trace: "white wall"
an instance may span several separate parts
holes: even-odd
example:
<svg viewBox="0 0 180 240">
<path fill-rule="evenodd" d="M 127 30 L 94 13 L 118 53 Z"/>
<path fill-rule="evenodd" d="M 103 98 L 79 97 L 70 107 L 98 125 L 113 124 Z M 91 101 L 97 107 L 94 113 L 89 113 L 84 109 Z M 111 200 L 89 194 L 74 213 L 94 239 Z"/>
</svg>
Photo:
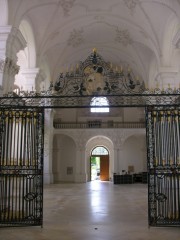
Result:
<svg viewBox="0 0 180 240">
<path fill-rule="evenodd" d="M 54 182 L 74 182 L 75 174 L 76 153 L 76 147 L 74 142 L 70 137 L 63 135 L 55 135 L 54 137 L 53 156 L 53 161 L 52 165 L 54 177 Z M 72 172 L 68 172 L 68 170 L 72 170 Z"/>
<path fill-rule="evenodd" d="M 134 122 L 145 121 L 144 112 L 144 108 L 124 108 L 124 122 Z"/>
<path fill-rule="evenodd" d="M 128 166 L 134 166 L 134 172 L 137 173 L 142 172 L 147 170 L 147 166 L 146 149 L 146 140 L 145 135 L 135 135 L 137 136 L 132 136 L 127 139 L 124 143 L 123 148 L 123 157 L 121 160 L 120 158 L 122 170 L 124 170 L 128 171 Z"/>
<path fill-rule="evenodd" d="M 128 166 L 133 164 L 135 168 L 135 172 L 139 172 L 146 171 L 147 160 L 146 155 L 146 146 L 145 129 L 54 129 L 53 158 L 53 173 L 55 182 L 64 181 L 81 182 L 85 182 L 90 180 L 90 158 L 92 149 L 97 146 L 104 146 L 109 150 L 110 162 L 109 174 L 112 179 L 114 173 L 120 173 L 124 170 L 128 171 Z M 67 167 L 73 167 L 73 175 L 67 175 Z"/>
<path fill-rule="evenodd" d="M 61 119 L 61 122 L 85 122 L 95 120 L 99 120 L 102 122 L 112 121 L 117 122 L 132 122 L 145 121 L 144 108 L 120 108 L 110 109 L 110 113 L 90 113 L 90 109 L 77 109 L 73 108 L 75 109 L 67 109 L 55 110 L 55 121 L 58 121 L 58 119 Z"/>
</svg>

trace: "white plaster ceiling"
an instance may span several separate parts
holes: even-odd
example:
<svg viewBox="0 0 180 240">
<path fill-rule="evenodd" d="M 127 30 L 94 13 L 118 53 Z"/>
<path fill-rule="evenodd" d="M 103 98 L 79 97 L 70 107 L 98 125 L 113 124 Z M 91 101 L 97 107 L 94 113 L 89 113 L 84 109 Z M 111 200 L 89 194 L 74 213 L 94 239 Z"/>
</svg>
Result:
<svg viewBox="0 0 180 240">
<path fill-rule="evenodd" d="M 57 74 L 62 68 L 76 66 L 77 63 L 86 59 L 94 47 L 99 53 L 106 61 L 110 61 L 115 65 L 119 65 L 123 62 L 128 64 L 143 78 L 147 81 L 149 74 L 149 67 L 153 58 L 160 62 L 163 56 L 164 38 L 170 18 L 176 19 L 180 22 L 180 0 L 9 0 L 9 16 L 10 24 L 18 27 L 24 18 L 29 21 L 33 29 L 37 54 L 37 65 L 41 66 L 41 61 L 46 59 L 50 69 L 52 78 L 56 78 Z"/>
</svg>

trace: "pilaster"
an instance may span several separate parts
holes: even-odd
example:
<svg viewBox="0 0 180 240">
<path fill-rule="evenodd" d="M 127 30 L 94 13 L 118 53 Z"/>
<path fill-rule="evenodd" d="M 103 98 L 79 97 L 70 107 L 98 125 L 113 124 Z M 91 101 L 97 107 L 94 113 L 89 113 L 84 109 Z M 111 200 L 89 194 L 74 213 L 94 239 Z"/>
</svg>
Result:
<svg viewBox="0 0 180 240">
<path fill-rule="evenodd" d="M 87 182 L 86 166 L 85 155 L 85 145 L 83 139 L 77 139 L 76 144 L 76 161 L 75 178 L 75 182 Z"/>
</svg>

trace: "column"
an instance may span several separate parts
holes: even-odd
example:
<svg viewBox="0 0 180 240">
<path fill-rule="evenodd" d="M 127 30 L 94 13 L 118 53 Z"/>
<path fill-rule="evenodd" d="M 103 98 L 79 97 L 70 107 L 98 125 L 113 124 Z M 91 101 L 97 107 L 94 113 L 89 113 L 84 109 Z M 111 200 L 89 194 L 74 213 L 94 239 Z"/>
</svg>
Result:
<svg viewBox="0 0 180 240">
<path fill-rule="evenodd" d="M 122 171 L 123 167 L 123 146 L 126 135 L 126 134 L 125 130 L 120 130 L 116 131 L 113 137 L 114 149 L 114 173 L 118 174 Z"/>
<path fill-rule="evenodd" d="M 76 140 L 76 146 L 77 144 L 76 151 L 76 159 L 75 176 L 75 182 L 87 182 L 86 166 L 85 153 L 85 148 L 84 141 L 80 140 Z"/>
<path fill-rule="evenodd" d="M 124 168 L 123 167 L 123 145 L 122 143 L 118 143 L 118 146 L 117 143 L 114 149 L 114 173 L 119 174 L 121 173 Z"/>
<path fill-rule="evenodd" d="M 119 174 L 119 151 L 117 146 L 115 147 L 114 148 L 114 160 L 113 173 Z"/>
<path fill-rule="evenodd" d="M 118 170 L 121 175 L 122 171 L 123 169 L 124 171 L 124 162 L 125 160 L 123 156 L 123 144 L 121 144 L 120 146 L 119 144 L 118 153 L 119 159 Z"/>
</svg>

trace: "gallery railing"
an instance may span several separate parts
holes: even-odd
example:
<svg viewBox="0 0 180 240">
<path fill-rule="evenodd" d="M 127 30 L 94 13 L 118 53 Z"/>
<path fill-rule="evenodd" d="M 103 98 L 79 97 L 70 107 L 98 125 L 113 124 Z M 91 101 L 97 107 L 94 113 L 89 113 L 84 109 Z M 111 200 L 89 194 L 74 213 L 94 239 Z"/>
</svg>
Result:
<svg viewBox="0 0 180 240">
<path fill-rule="evenodd" d="M 55 129 L 81 129 L 104 128 L 124 128 L 137 129 L 144 128 L 146 127 L 144 122 L 114 122 L 108 121 L 110 122 L 92 121 L 88 121 L 90 122 L 81 122 L 77 123 L 69 122 L 54 122 L 53 125 Z"/>
</svg>

